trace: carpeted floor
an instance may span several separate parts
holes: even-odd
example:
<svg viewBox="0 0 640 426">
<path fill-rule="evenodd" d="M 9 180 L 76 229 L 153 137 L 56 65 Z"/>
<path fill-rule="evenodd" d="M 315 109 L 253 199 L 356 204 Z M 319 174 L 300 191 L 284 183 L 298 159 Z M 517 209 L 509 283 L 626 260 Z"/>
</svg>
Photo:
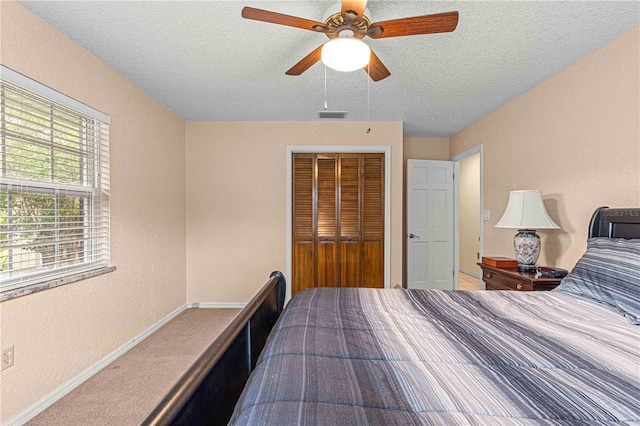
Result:
<svg viewBox="0 0 640 426">
<path fill-rule="evenodd" d="M 186 309 L 153 334 L 116 360 L 30 421 L 27 425 L 65 426 L 138 425 L 157 404 L 194 361 L 198 358 L 240 311 L 240 309 Z"/>
</svg>

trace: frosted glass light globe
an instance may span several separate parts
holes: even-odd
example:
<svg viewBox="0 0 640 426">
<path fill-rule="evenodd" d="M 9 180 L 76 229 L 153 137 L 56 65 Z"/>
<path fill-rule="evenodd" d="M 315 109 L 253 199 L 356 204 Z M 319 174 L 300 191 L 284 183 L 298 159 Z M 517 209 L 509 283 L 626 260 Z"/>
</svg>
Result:
<svg viewBox="0 0 640 426">
<path fill-rule="evenodd" d="M 328 67 L 338 71 L 348 72 L 364 68 L 369 63 L 371 51 L 368 45 L 360 40 L 346 37 L 332 39 L 323 45 L 321 56 L 322 62 Z"/>
</svg>

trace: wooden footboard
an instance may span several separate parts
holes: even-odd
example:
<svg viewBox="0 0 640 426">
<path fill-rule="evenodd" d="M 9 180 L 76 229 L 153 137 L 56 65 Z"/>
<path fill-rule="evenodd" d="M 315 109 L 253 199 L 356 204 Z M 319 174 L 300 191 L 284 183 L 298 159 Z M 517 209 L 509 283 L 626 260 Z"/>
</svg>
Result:
<svg viewBox="0 0 640 426">
<path fill-rule="evenodd" d="M 142 425 L 226 425 L 232 414 L 236 403 L 253 368 L 271 330 L 283 309 L 285 296 L 285 279 L 282 273 L 276 271 L 271 274 L 270 278 L 260 291 L 245 307 L 224 331 L 194 363 L 143 422 Z"/>
</svg>

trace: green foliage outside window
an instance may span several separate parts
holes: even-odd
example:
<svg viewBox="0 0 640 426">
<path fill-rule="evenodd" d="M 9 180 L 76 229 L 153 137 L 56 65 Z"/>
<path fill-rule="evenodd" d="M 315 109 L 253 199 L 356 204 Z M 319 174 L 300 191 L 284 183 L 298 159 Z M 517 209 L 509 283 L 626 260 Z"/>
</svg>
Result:
<svg viewBox="0 0 640 426">
<path fill-rule="evenodd" d="M 0 230 L 6 230 L 11 223 L 13 245 L 22 249 L 40 254 L 42 261 L 41 266 L 53 265 L 57 262 L 73 263 L 83 257 L 83 206 L 86 202 L 83 197 L 58 196 L 54 195 L 26 193 L 8 193 L 8 191 L 0 191 Z M 8 235 L 0 232 L 0 271 L 6 271 L 8 267 L 9 254 L 7 249 L 8 245 Z M 11 203 L 11 209 L 7 206 Z"/>
</svg>

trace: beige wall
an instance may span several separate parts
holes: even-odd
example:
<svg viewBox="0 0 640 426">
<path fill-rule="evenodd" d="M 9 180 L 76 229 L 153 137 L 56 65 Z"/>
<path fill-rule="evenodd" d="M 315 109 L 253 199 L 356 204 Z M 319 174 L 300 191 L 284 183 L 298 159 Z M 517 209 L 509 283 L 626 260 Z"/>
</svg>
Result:
<svg viewBox="0 0 640 426">
<path fill-rule="evenodd" d="M 409 159 L 436 160 L 449 160 L 449 138 L 445 138 L 411 137 L 403 138 L 403 148 L 404 166 L 406 166 L 406 160 Z"/>
<path fill-rule="evenodd" d="M 480 153 L 465 158 L 460 163 L 459 192 L 459 268 L 469 273 L 479 275 L 479 267 L 477 266 L 480 243 L 479 239 L 480 233 Z"/>
<path fill-rule="evenodd" d="M 512 241 L 515 230 L 494 228 L 506 206 L 510 189 L 540 189 L 548 212 L 563 229 L 541 231 L 542 251 L 539 264 L 572 268 L 586 248 L 587 228 L 591 214 L 598 206 L 629 207 L 640 205 L 640 76 L 639 51 L 640 30 L 636 28 L 554 76 L 453 136 L 450 141 L 450 154 L 454 155 L 483 143 L 483 208 L 491 210 L 491 221 L 484 221 L 483 255 L 513 256 Z"/>
<path fill-rule="evenodd" d="M 371 123 L 371 133 L 365 133 L 366 124 L 355 122 L 336 123 L 304 122 L 187 122 L 187 241 L 188 301 L 211 302 L 236 302 L 248 300 L 266 280 L 270 272 L 277 269 L 286 272 L 286 147 L 339 145 L 354 146 L 391 146 L 391 264 L 391 284 L 399 283 L 401 279 L 402 259 L 402 122 L 383 122 Z"/>
<path fill-rule="evenodd" d="M 185 241 L 185 122 L 16 2 L 1 1 L 1 59 L 2 64 L 110 115 L 112 120 L 110 138 L 111 150 L 111 264 L 117 267 L 116 272 L 0 303 L 2 347 L 14 344 L 16 364 L 1 373 L 1 402 L 0 422 L 5 422 L 134 337 L 183 304 L 186 300 Z"/>
</svg>

